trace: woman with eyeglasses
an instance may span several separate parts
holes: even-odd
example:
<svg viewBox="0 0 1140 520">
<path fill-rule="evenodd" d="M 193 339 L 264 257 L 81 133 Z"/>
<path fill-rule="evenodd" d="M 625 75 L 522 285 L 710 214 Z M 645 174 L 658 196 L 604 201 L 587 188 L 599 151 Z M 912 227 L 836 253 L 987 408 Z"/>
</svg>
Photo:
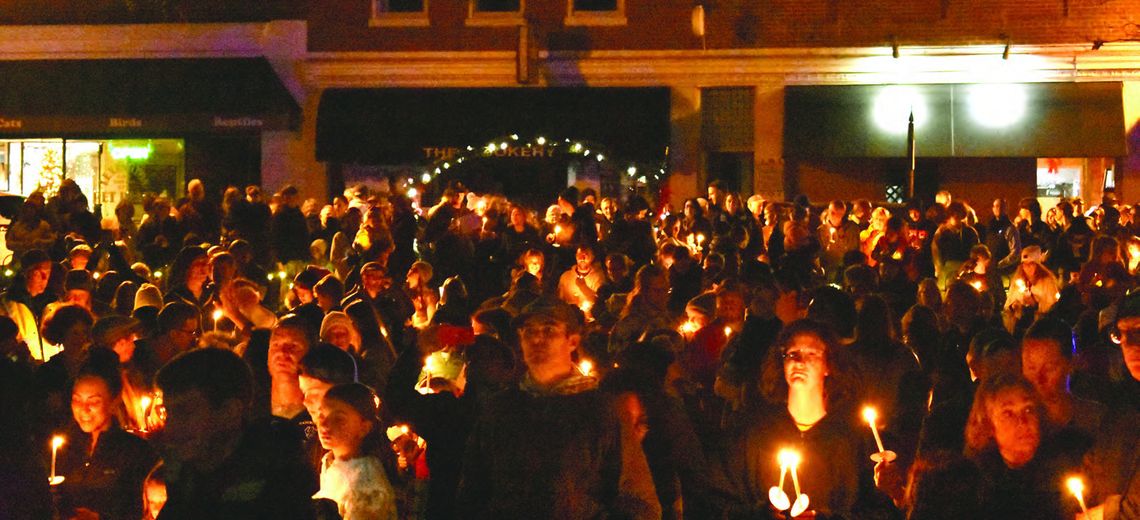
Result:
<svg viewBox="0 0 1140 520">
<path fill-rule="evenodd" d="M 728 474 L 737 491 L 737 502 L 730 512 L 730 517 L 780 517 L 769 500 L 769 489 L 784 480 L 783 490 L 793 504 L 798 498 L 790 475 L 781 480 L 781 466 L 776 456 L 784 449 L 795 449 L 801 456 L 796 469 L 800 491 L 808 496 L 809 506 L 803 516 L 821 518 L 860 516 L 879 513 L 890 514 L 894 507 L 888 498 L 875 489 L 870 454 L 876 451 L 868 433 L 857 429 L 857 414 L 847 401 L 849 375 L 841 356 L 837 356 L 838 340 L 827 325 L 808 320 L 792 322 L 783 330 L 771 349 L 763 367 L 761 386 L 767 404 L 754 411 L 726 457 Z"/>
</svg>

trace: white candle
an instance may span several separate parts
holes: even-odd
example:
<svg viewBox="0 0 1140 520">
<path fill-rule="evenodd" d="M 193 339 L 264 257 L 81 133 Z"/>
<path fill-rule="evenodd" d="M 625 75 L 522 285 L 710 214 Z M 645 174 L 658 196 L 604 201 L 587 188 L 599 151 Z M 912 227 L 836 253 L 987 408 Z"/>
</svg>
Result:
<svg viewBox="0 0 1140 520">
<path fill-rule="evenodd" d="M 879 453 L 882 453 L 886 451 L 881 440 L 881 438 L 876 426 L 877 412 L 873 407 L 865 407 L 863 410 L 863 417 L 870 425 Z"/>
<path fill-rule="evenodd" d="M 51 463 L 49 483 L 53 485 L 58 484 L 56 472 L 56 466 L 58 449 L 61 447 L 64 442 L 64 436 L 57 435 L 52 438 L 51 443 L 52 452 L 51 455 Z M 58 480 L 62 482 L 62 479 Z"/>
<path fill-rule="evenodd" d="M 1085 503 L 1083 497 L 1084 484 L 1080 477 L 1074 476 L 1067 479 L 1066 484 L 1069 490 L 1075 497 L 1085 517 L 1088 518 L 1088 511 Z"/>
</svg>

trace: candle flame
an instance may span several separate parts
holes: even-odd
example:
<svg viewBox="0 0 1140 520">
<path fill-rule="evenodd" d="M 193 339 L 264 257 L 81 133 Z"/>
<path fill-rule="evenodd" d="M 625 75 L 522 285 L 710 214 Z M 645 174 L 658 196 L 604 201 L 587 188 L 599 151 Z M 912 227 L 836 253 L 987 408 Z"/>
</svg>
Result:
<svg viewBox="0 0 1140 520">
<path fill-rule="evenodd" d="M 683 334 L 690 334 L 696 332 L 697 328 L 696 324 L 691 321 L 686 321 L 679 327 L 679 331 Z"/>
<path fill-rule="evenodd" d="M 57 435 L 52 438 L 51 443 L 53 450 L 57 450 L 63 445 L 65 440 L 63 436 Z"/>
<path fill-rule="evenodd" d="M 578 365 L 579 370 L 582 374 L 587 376 L 591 374 L 593 369 L 593 364 L 590 360 L 584 359 Z"/>
<path fill-rule="evenodd" d="M 556 225 L 554 228 L 554 234 L 556 235 L 561 234 L 562 230 L 562 228 L 560 225 Z"/>
<path fill-rule="evenodd" d="M 579 308 L 584 312 L 589 312 L 592 307 L 592 303 L 588 301 L 584 301 L 580 303 Z"/>
<path fill-rule="evenodd" d="M 783 449 L 778 452 L 777 459 L 781 466 L 795 468 L 801 461 L 800 453 L 792 449 Z"/>
<path fill-rule="evenodd" d="M 863 419 L 869 423 L 874 424 L 877 419 L 877 411 L 872 407 L 868 406 L 863 409 L 862 412 Z"/>
<path fill-rule="evenodd" d="M 213 311 L 212 316 L 214 321 L 218 321 L 222 318 L 224 314 L 222 310 L 221 309 L 217 309 Z"/>
<path fill-rule="evenodd" d="M 140 399 L 140 403 L 144 411 L 148 409 L 151 405 L 152 401 L 151 397 L 147 396 L 142 396 Z"/>
<path fill-rule="evenodd" d="M 731 327 L 729 326 L 725 326 L 724 329 L 724 335 L 727 337 L 731 336 L 732 332 L 733 332 Z"/>
<path fill-rule="evenodd" d="M 981 281 L 973 281 L 975 282 L 971 282 L 971 284 L 977 291 L 981 291 L 983 286 Z"/>
<path fill-rule="evenodd" d="M 1066 480 L 1066 486 L 1071 493 L 1076 497 L 1081 498 L 1084 490 L 1084 484 L 1081 478 L 1076 476 L 1072 476 Z"/>
<path fill-rule="evenodd" d="M 1018 278 L 1016 281 L 1017 288 L 1022 291 L 1026 290 L 1027 286 L 1026 287 L 1026 282 L 1022 279 Z"/>
</svg>

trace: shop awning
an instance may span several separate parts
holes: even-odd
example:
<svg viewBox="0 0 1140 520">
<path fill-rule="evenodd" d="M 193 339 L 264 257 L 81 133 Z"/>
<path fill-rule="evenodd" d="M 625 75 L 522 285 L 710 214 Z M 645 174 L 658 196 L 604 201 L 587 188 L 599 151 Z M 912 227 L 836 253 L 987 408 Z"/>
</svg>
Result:
<svg viewBox="0 0 1140 520">
<path fill-rule="evenodd" d="M 319 161 L 385 165 L 430 162 L 440 150 L 470 146 L 481 147 L 491 140 L 515 134 L 523 138 L 571 139 L 597 143 L 615 158 L 651 162 L 664 160 L 670 133 L 670 98 L 668 88 L 483 88 L 479 89 L 331 89 L 323 92 L 318 112 L 316 153 Z"/>
<path fill-rule="evenodd" d="M 0 61 L 0 136 L 135 135 L 149 135 L 197 133 L 238 133 L 293 128 L 299 120 L 299 107 L 264 58 L 218 58 L 214 59 L 156 59 Z"/>
<path fill-rule="evenodd" d="M 1120 82 L 1068 83 L 836 86 L 788 87 L 785 98 L 785 155 L 789 157 L 905 157 L 907 153 L 907 120 L 913 108 L 916 119 L 916 143 L 919 157 L 1114 157 L 1127 155 L 1122 87 Z"/>
</svg>

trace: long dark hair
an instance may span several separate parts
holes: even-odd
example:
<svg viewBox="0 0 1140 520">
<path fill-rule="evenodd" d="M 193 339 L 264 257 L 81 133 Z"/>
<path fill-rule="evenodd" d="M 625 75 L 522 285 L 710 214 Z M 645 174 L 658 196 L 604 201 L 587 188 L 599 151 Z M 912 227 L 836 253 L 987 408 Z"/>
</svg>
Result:
<svg viewBox="0 0 1140 520">
<path fill-rule="evenodd" d="M 836 355 L 839 344 L 838 337 L 828 325 L 809 319 L 801 319 L 790 324 L 782 330 L 768 353 L 763 366 L 760 389 L 764 398 L 770 403 L 783 406 L 787 404 L 789 389 L 784 372 L 784 353 L 796 338 L 803 335 L 815 336 L 826 346 L 824 359 L 828 375 L 825 379 L 824 390 L 826 404 L 829 411 L 837 409 L 841 405 L 846 405 L 851 395 L 852 386 L 849 380 L 851 373 L 841 356 Z"/>
</svg>

